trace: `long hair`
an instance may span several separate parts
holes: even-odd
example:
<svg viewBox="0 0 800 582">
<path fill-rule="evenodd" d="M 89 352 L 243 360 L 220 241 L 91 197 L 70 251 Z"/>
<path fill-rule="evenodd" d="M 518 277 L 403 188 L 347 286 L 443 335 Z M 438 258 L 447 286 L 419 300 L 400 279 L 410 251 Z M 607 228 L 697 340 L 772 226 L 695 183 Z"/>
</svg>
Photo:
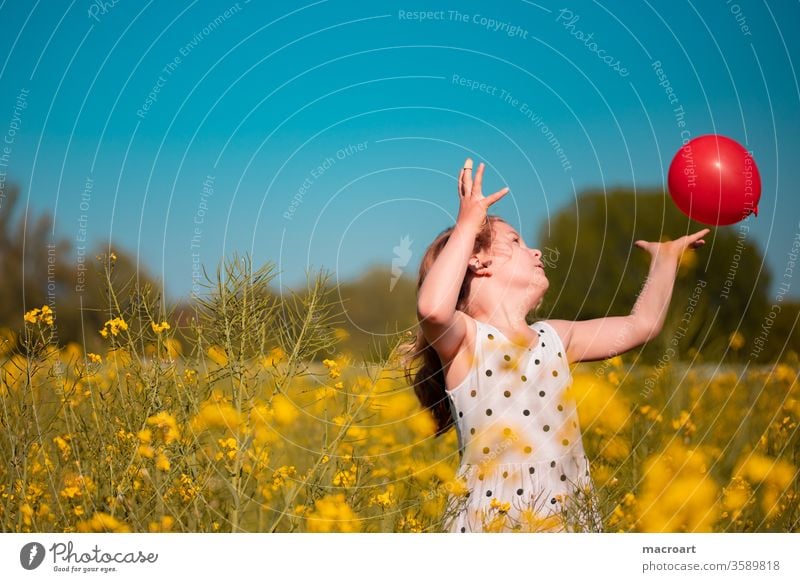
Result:
<svg viewBox="0 0 800 582">
<path fill-rule="evenodd" d="M 406 345 L 404 363 L 406 380 L 412 385 L 415 393 L 422 406 L 430 411 L 436 424 L 435 436 L 439 436 L 447 432 L 454 423 L 449 405 L 442 363 L 437 353 L 424 336 L 421 327 L 418 327 L 415 340 Z M 417 298 L 425 277 L 450 238 L 455 226 L 451 226 L 440 233 L 426 250 L 420 264 L 417 288 Z M 493 237 L 493 223 L 497 221 L 505 222 L 500 216 L 490 215 L 475 238 L 472 254 L 491 248 Z M 457 297 L 456 309 L 465 312 L 468 288 L 471 278 L 465 265 L 465 275 Z M 420 366 L 414 374 L 413 369 L 418 361 Z"/>
</svg>

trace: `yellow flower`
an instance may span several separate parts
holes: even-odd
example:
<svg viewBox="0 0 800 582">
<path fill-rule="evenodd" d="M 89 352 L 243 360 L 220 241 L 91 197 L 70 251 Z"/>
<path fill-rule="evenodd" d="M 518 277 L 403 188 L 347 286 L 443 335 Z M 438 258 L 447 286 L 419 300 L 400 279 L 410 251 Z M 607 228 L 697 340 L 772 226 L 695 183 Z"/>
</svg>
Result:
<svg viewBox="0 0 800 582">
<path fill-rule="evenodd" d="M 59 450 L 64 460 L 67 460 L 71 453 L 71 449 L 68 443 L 71 439 L 71 435 L 67 434 L 63 436 L 65 437 L 57 436 L 53 437 L 53 442 L 55 443 Z"/>
<path fill-rule="evenodd" d="M 275 366 L 286 357 L 285 352 L 279 347 L 274 347 L 269 353 L 261 357 L 260 361 L 263 366 L 269 368 L 267 367 Z"/>
<path fill-rule="evenodd" d="M 352 487 L 356 482 L 357 468 L 356 464 L 351 464 L 349 470 L 341 470 L 336 473 L 333 478 L 333 484 L 337 486 L 346 487 Z M 348 462 L 348 457 L 343 457 L 343 462 Z"/>
<path fill-rule="evenodd" d="M 44 305 L 40 308 L 35 308 L 25 313 L 24 318 L 25 322 L 32 324 L 43 323 L 51 327 L 54 323 L 54 313 L 48 305 Z"/>
<path fill-rule="evenodd" d="M 615 432 L 623 429 L 628 420 L 630 407 L 626 399 L 615 386 L 606 380 L 587 373 L 575 373 L 572 383 L 567 390 L 567 397 L 576 401 L 581 426 L 600 428 Z"/>
<path fill-rule="evenodd" d="M 158 334 L 162 332 L 170 329 L 170 326 L 168 322 L 164 321 L 162 323 L 158 324 L 154 322 L 151 322 L 151 327 L 154 332 Z"/>
<path fill-rule="evenodd" d="M 65 478 L 65 486 L 59 493 L 60 496 L 67 499 L 74 499 L 83 497 L 84 492 L 91 494 L 96 490 L 96 486 L 91 478 L 87 476 L 77 475 L 78 476 L 72 475 Z"/>
<path fill-rule="evenodd" d="M 359 524 L 356 515 L 346 500 L 343 493 L 336 494 L 329 494 L 316 501 L 314 510 L 307 515 L 309 532 L 359 532 Z"/>
<path fill-rule="evenodd" d="M 162 471 L 167 472 L 170 467 L 170 463 L 168 459 L 162 451 L 158 456 L 156 460 L 156 468 Z"/>
<path fill-rule="evenodd" d="M 338 364 L 335 360 L 328 359 L 324 359 L 322 363 L 328 368 L 328 372 L 330 377 L 335 378 L 339 377 L 340 373 L 339 369 Z"/>
<path fill-rule="evenodd" d="M 106 532 L 131 532 L 130 527 L 108 514 L 102 512 L 98 512 L 89 520 L 78 523 L 77 528 L 79 532 L 95 532 L 99 533 Z"/>
<path fill-rule="evenodd" d="M 394 504 L 395 500 L 393 496 L 394 490 L 394 485 L 389 485 L 384 493 L 374 495 L 370 500 L 369 503 L 370 506 L 377 505 L 383 509 L 387 508 Z"/>
<path fill-rule="evenodd" d="M 127 323 L 121 318 L 117 317 L 109 320 L 105 322 L 103 329 L 100 330 L 100 334 L 107 339 L 109 331 L 113 336 L 117 336 L 120 332 L 128 329 Z"/>
<path fill-rule="evenodd" d="M 350 426 L 346 432 L 346 436 L 347 436 L 354 441 L 366 441 L 369 433 L 365 428 L 358 426 Z"/>
<path fill-rule="evenodd" d="M 659 422 L 660 422 L 664 419 L 657 409 L 652 408 L 650 405 L 644 405 L 639 408 L 639 412 L 649 420 Z"/>
<path fill-rule="evenodd" d="M 620 435 L 613 435 L 605 441 L 605 443 L 601 450 L 601 454 L 604 458 L 612 461 L 621 462 L 628 458 L 630 451 L 630 445 L 624 437 Z"/>
<path fill-rule="evenodd" d="M 788 488 L 795 474 L 795 468 L 789 463 L 782 459 L 769 457 L 755 453 L 750 453 L 742 463 L 741 461 L 733 473 L 735 477 L 746 479 L 755 484 L 765 482 L 783 490 Z"/>
<path fill-rule="evenodd" d="M 405 517 L 401 518 L 398 523 L 398 526 L 400 529 L 412 532 L 422 532 L 422 523 L 411 515 L 411 512 Z"/>
<path fill-rule="evenodd" d="M 76 486 L 68 486 L 64 487 L 60 493 L 61 496 L 68 499 L 73 499 L 77 497 L 81 496 L 81 490 Z"/>
<path fill-rule="evenodd" d="M 191 422 L 193 430 L 200 431 L 207 429 L 227 429 L 233 432 L 237 431 L 241 426 L 243 422 L 242 415 L 228 403 L 224 401 L 218 402 L 206 402 L 202 404 L 200 410 Z"/>
<path fill-rule="evenodd" d="M 192 501 L 197 496 L 201 489 L 195 485 L 191 477 L 183 473 L 179 476 L 178 482 L 177 491 L 182 500 L 187 503 Z"/>
<path fill-rule="evenodd" d="M 499 513 L 503 514 L 507 513 L 510 509 L 510 502 L 501 503 L 500 501 L 493 497 L 489 505 L 493 509 L 497 509 Z"/>
<path fill-rule="evenodd" d="M 412 415 L 408 420 L 408 422 L 413 431 L 421 438 L 432 437 L 436 430 L 436 424 L 432 416 L 427 409 L 423 409 Z"/>
<path fill-rule="evenodd" d="M 218 439 L 218 443 L 221 447 L 229 449 L 234 450 L 238 448 L 238 444 L 235 438 L 230 437 L 225 439 Z"/>
<path fill-rule="evenodd" d="M 690 413 L 683 409 L 680 413 L 680 418 L 672 420 L 672 427 L 676 430 L 683 430 L 685 437 L 691 437 L 696 431 L 696 425 L 692 421 L 690 417 Z"/>
<path fill-rule="evenodd" d="M 550 532 L 557 531 L 563 528 L 563 520 L 559 514 L 540 515 L 530 508 L 525 508 L 520 513 L 521 531 L 534 533 L 535 532 Z"/>
<path fill-rule="evenodd" d="M 444 485 L 445 490 L 449 492 L 452 495 L 457 497 L 466 495 L 469 490 L 465 481 L 463 478 L 455 478 L 446 482 Z"/>
<path fill-rule="evenodd" d="M 486 521 L 486 515 L 482 519 L 482 529 L 483 533 L 499 533 L 507 531 L 505 514 L 501 513 L 492 517 L 490 521 Z"/>
<path fill-rule="evenodd" d="M 229 438 L 217 440 L 218 444 L 223 451 L 216 453 L 215 460 L 220 460 L 226 457 L 231 460 L 235 459 L 238 451 L 238 444 L 236 438 L 229 437 Z"/>
<path fill-rule="evenodd" d="M 708 472 L 709 460 L 705 452 L 699 449 L 690 449 L 683 446 L 678 442 L 672 441 L 665 450 L 646 459 L 639 505 L 642 509 L 637 525 L 645 532 L 699 532 L 710 531 L 718 516 L 719 508 L 717 503 L 718 487 Z"/>
<path fill-rule="evenodd" d="M 178 428 L 176 419 L 167 411 L 162 411 L 146 419 L 147 424 L 155 427 L 161 430 L 163 441 L 168 444 L 177 440 L 180 438 L 180 432 Z"/>
<path fill-rule="evenodd" d="M 87 356 L 90 362 L 96 364 L 98 364 L 102 362 L 102 358 L 100 355 L 93 353 L 88 353 Z"/>
<path fill-rule="evenodd" d="M 745 339 L 743 335 L 737 330 L 730 334 L 729 341 L 729 347 L 735 351 L 737 351 L 742 348 L 745 344 Z"/>
<path fill-rule="evenodd" d="M 288 478 L 296 475 L 296 468 L 293 466 L 282 466 L 274 472 L 273 477 L 272 490 L 277 490 L 284 485 L 287 479 Z"/>
<path fill-rule="evenodd" d="M 160 522 L 149 522 L 149 530 L 151 533 L 166 532 L 170 531 L 174 523 L 174 519 L 170 516 L 163 516 Z"/>
<path fill-rule="evenodd" d="M 274 418 L 278 424 L 285 426 L 290 425 L 296 421 L 300 413 L 292 401 L 282 394 L 277 394 L 272 401 L 272 407 L 274 415 Z"/>
<path fill-rule="evenodd" d="M 752 491 L 748 482 L 740 477 L 734 477 L 729 485 L 723 489 L 723 504 L 726 509 L 730 510 L 732 519 L 736 520 L 742 510 L 751 497 Z"/>
<path fill-rule="evenodd" d="M 797 373 L 791 367 L 783 363 L 778 364 L 773 373 L 774 378 L 780 381 L 784 381 L 791 384 L 795 381 L 797 377 Z"/>
<path fill-rule="evenodd" d="M 36 308 L 25 313 L 24 320 L 29 323 L 34 324 L 37 322 L 40 309 Z"/>
</svg>

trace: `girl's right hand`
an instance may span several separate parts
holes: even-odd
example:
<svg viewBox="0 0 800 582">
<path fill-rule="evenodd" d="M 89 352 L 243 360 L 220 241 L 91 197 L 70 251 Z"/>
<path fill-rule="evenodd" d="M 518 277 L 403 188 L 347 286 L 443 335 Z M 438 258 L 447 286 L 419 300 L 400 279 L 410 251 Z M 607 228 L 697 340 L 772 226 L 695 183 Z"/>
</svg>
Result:
<svg viewBox="0 0 800 582">
<path fill-rule="evenodd" d="M 480 163 L 473 183 L 472 172 L 472 160 L 467 158 L 459 176 L 459 181 L 458 185 L 460 205 L 457 223 L 475 227 L 479 229 L 486 222 L 488 208 L 508 193 L 509 188 L 505 187 L 489 196 L 483 197 L 481 189 L 485 165 Z"/>
</svg>

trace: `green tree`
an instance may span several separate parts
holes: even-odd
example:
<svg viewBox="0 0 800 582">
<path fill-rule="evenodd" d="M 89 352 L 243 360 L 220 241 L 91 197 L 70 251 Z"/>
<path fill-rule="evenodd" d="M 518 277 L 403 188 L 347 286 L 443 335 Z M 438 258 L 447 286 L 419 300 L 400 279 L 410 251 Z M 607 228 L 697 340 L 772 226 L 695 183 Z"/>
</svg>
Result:
<svg viewBox="0 0 800 582">
<path fill-rule="evenodd" d="M 374 265 L 354 280 L 341 283 L 339 287 L 339 294 L 344 321 L 341 326 L 349 335 L 340 347 L 353 353 L 361 354 L 366 358 L 378 360 L 388 355 L 396 334 L 416 325 L 416 281 L 411 275 L 416 274 L 408 272 L 394 278 L 389 267 Z"/>
<path fill-rule="evenodd" d="M 610 192 L 590 191 L 581 194 L 573 204 L 563 209 L 541 228 L 540 246 L 549 265 L 547 272 L 551 285 L 542 310 L 548 317 L 578 320 L 629 314 L 646 279 L 650 261 L 650 256 L 633 245 L 635 240 L 673 239 L 706 227 L 683 215 L 662 191 L 641 191 L 615 190 Z M 729 338 L 737 330 L 747 339 L 755 335 L 768 308 L 767 293 L 772 276 L 748 231 L 747 221 L 736 225 L 714 228 L 705 238 L 707 244 L 692 257 L 688 255 L 679 270 L 665 327 L 659 337 L 645 346 L 641 354 L 645 361 L 656 360 L 675 336 L 680 340 L 675 350 L 682 356 L 693 355 L 692 347 L 705 359 L 744 359 L 747 355 L 745 348 L 729 349 Z"/>
<path fill-rule="evenodd" d="M 0 271 L 4 275 L 0 289 L 0 326 L 15 330 L 21 328 L 24 312 L 48 304 L 55 313 L 55 330 L 52 341 L 61 345 L 72 341 L 86 346 L 87 351 L 101 348 L 103 341 L 98 332 L 105 322 L 116 315 L 116 308 L 111 305 L 107 291 L 108 283 L 103 277 L 103 261 L 111 260 L 107 250 L 99 245 L 85 254 L 86 272 L 81 277 L 76 257 L 71 257 L 72 245 L 67 238 L 54 238 L 53 218 L 47 213 L 36 217 L 30 212 L 17 211 L 20 194 L 19 187 L 8 184 L 0 213 Z M 120 249 L 113 249 L 114 256 L 113 283 L 117 289 L 125 289 L 129 294 L 148 286 L 155 290 L 161 288 L 143 267 L 137 267 L 136 260 Z"/>
</svg>

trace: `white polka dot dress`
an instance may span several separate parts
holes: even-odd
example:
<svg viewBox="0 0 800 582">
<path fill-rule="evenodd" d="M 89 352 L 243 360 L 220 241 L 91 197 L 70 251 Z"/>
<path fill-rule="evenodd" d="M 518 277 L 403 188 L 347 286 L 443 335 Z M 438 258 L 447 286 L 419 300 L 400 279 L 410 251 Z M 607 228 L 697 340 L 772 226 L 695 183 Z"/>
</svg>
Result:
<svg viewBox="0 0 800 582">
<path fill-rule="evenodd" d="M 602 523 L 596 508 L 596 499 L 583 446 L 575 403 L 565 392 L 572 380 L 563 345 L 555 329 L 546 322 L 541 321 L 528 326 L 539 334 L 539 341 L 528 347 L 514 342 L 493 326 L 476 320 L 476 338 L 471 371 L 461 384 L 447 391 L 457 431 L 461 461 L 456 476 L 467 486 L 467 495 L 449 494 L 444 528 L 449 532 L 520 531 L 602 531 Z"/>
</svg>

